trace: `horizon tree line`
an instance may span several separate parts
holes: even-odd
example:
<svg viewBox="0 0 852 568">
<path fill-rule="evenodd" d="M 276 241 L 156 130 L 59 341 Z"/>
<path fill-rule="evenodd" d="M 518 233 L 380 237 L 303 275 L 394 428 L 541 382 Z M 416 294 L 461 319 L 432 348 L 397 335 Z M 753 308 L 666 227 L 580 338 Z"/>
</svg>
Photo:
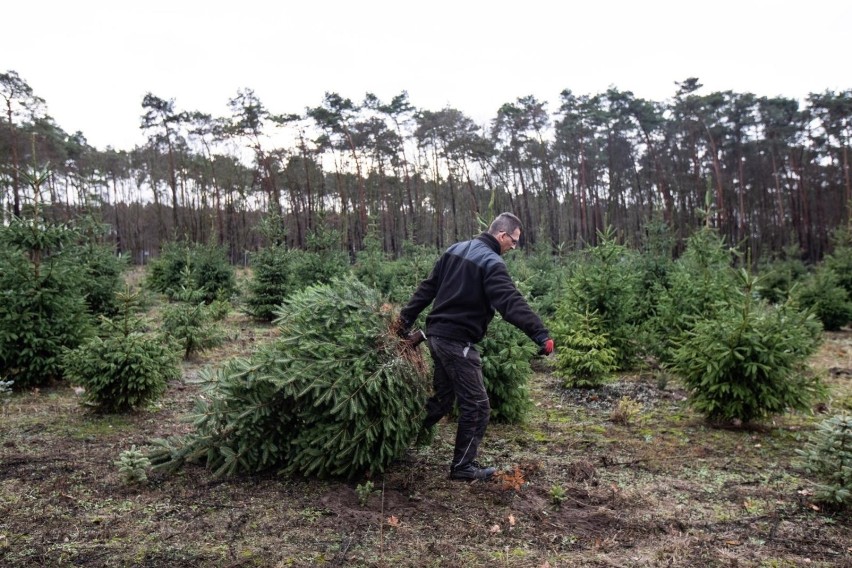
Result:
<svg viewBox="0 0 852 568">
<path fill-rule="evenodd" d="M 703 87 L 696 77 L 679 82 L 671 100 L 651 101 L 613 87 L 602 93 L 579 95 L 565 88 L 554 111 L 532 95 L 502 104 L 489 124 L 483 127 L 455 107 L 432 110 L 414 108 L 404 91 L 387 102 L 368 92 L 360 103 L 328 91 L 318 105 L 296 113 L 275 113 L 250 89 L 241 89 L 227 103 L 228 115 L 218 116 L 179 108 L 174 100 L 147 93 L 141 101 L 140 126 L 148 141 L 129 150 L 93 148 L 80 131 L 69 135 L 47 114 L 47 105 L 14 70 L 0 74 L 0 217 L 4 223 L 27 212 L 34 198 L 25 176 L 27 169 L 49 163 L 50 175 L 43 187 L 44 216 L 60 223 L 88 213 L 109 224 L 116 250 L 141 263 L 168 241 L 181 240 L 226 246 L 232 262 L 245 261 L 246 254 L 268 244 L 268 236 L 260 229 L 264 220 L 279 219 L 286 246 L 305 248 L 318 228 L 337 230 L 341 246 L 353 256 L 363 248 L 368 231 L 376 232 L 386 252 L 397 257 L 408 242 L 440 248 L 481 231 L 481 223 L 502 210 L 513 210 L 525 224 L 524 243 L 546 252 L 594 245 L 603 228 L 612 227 L 623 241 L 638 247 L 650 222 L 665 222 L 675 239 L 675 255 L 694 228 L 708 224 L 755 260 L 795 249 L 801 259 L 814 263 L 830 250 L 832 230 L 849 225 L 852 196 L 849 157 L 852 132 L 852 90 L 812 93 L 804 100 L 722 91 L 699 94 Z"/>
</svg>

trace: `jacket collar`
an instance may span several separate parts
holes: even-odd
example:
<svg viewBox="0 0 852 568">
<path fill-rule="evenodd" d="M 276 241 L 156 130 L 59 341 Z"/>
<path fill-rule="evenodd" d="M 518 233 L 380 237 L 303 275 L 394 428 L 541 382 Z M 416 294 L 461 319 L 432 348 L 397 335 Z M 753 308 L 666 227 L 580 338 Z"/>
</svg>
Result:
<svg viewBox="0 0 852 568">
<path fill-rule="evenodd" d="M 501 248 L 499 243 L 495 237 L 489 233 L 483 232 L 476 238 L 487 244 L 493 251 L 499 255 L 501 251 Z"/>
</svg>

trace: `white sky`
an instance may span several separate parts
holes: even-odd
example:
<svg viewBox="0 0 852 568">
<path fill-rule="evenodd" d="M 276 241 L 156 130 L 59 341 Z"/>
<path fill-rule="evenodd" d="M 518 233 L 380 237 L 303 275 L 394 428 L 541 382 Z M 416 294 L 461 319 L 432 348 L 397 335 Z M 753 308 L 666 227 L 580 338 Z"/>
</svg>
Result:
<svg viewBox="0 0 852 568">
<path fill-rule="evenodd" d="M 220 117 L 228 114 L 227 102 L 241 88 L 252 88 L 270 112 L 303 113 L 306 107 L 320 105 L 327 90 L 360 102 L 369 90 L 385 101 L 406 89 L 414 106 L 435 111 L 451 105 L 485 125 L 502 104 L 530 94 L 548 102 L 551 112 L 557 110 L 560 91 L 567 88 L 580 95 L 601 92 L 612 86 L 661 102 L 675 93 L 675 83 L 695 75 L 705 85 L 704 92 L 724 90 L 801 98 L 811 92 L 851 89 L 852 2 L 845 0 L 608 0 L 425 0 L 298 0 L 204 0 L 21 0 L 4 3 L 0 11 L 0 72 L 15 70 L 47 103 L 48 111 L 66 132 L 82 131 L 92 146 L 128 149 L 145 141 L 139 129 L 142 97 L 149 91 L 163 99 L 175 99 L 177 110 L 200 110 Z"/>
</svg>

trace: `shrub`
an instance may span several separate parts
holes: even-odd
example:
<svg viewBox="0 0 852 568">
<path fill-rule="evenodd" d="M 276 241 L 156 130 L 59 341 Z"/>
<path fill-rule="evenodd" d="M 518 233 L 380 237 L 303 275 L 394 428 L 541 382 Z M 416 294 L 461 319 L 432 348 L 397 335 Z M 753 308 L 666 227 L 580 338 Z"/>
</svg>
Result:
<svg viewBox="0 0 852 568">
<path fill-rule="evenodd" d="M 804 459 L 804 467 L 810 473 L 818 477 L 821 482 L 816 489 L 815 498 L 820 501 L 844 505 L 852 504 L 852 416 L 835 416 L 821 422 L 806 443 L 804 449 L 796 450 Z"/>
<path fill-rule="evenodd" d="M 352 267 L 353 274 L 366 285 L 385 293 L 390 290 L 391 284 L 388 277 L 390 272 L 386 268 L 390 261 L 384 253 L 380 236 L 372 225 L 364 239 L 364 248 L 356 253 L 356 260 Z"/>
<path fill-rule="evenodd" d="M 712 316 L 698 321 L 690 330 L 674 354 L 672 370 L 681 376 L 689 390 L 691 405 L 712 420 L 745 422 L 784 412 L 788 409 L 806 409 L 814 398 L 823 392 L 818 380 L 808 375 L 804 363 L 819 344 L 821 328 L 812 315 L 803 313 L 790 304 L 775 307 L 755 298 L 754 279 L 743 271 L 741 290 Z"/>
<path fill-rule="evenodd" d="M 374 485 L 371 481 L 368 480 L 361 484 L 356 485 L 355 491 L 358 498 L 359 506 L 363 507 L 366 506 L 370 496 L 376 491 Z"/>
<path fill-rule="evenodd" d="M 122 276 L 128 265 L 127 258 L 116 254 L 114 246 L 104 243 L 104 237 L 108 234 L 109 226 L 90 216 L 84 216 L 77 220 L 75 232 L 79 235 L 78 243 L 69 251 L 77 267 L 83 274 L 81 291 L 92 314 L 112 316 L 118 313 L 117 294 L 122 291 L 123 283 Z"/>
<path fill-rule="evenodd" d="M 406 241 L 403 245 L 403 253 L 401 257 L 393 261 L 393 285 L 389 293 L 389 298 L 395 302 L 404 302 L 408 300 L 422 280 L 427 278 L 440 255 L 435 248 L 416 244 Z"/>
<path fill-rule="evenodd" d="M 349 259 L 346 253 L 341 250 L 341 236 L 339 231 L 325 224 L 321 224 L 307 235 L 306 250 L 297 252 L 294 270 L 296 276 L 295 289 L 301 290 L 311 285 L 318 284 L 326 284 L 349 273 Z"/>
<path fill-rule="evenodd" d="M 632 257 L 634 266 L 632 270 L 636 272 L 638 281 L 637 289 L 637 321 L 642 323 L 654 317 L 657 312 L 658 302 L 660 293 L 668 287 L 670 274 L 674 266 L 672 258 L 674 247 L 674 238 L 668 226 L 660 221 L 650 221 L 645 226 L 645 232 L 640 245 L 639 254 Z"/>
<path fill-rule="evenodd" d="M 366 237 L 364 249 L 358 252 L 352 270 L 353 274 L 361 281 L 385 294 L 392 303 L 403 303 L 407 301 L 420 282 L 427 277 L 437 258 L 436 250 L 407 242 L 403 243 L 403 253 L 399 259 L 391 259 L 384 253 L 379 235 L 372 229 Z"/>
<path fill-rule="evenodd" d="M 189 247 L 175 243 L 168 243 L 161 249 L 159 257 L 150 261 L 147 268 L 146 283 L 150 289 L 170 296 L 174 291 L 180 290 L 185 277 L 185 272 L 190 270 L 191 260 L 191 251 Z"/>
<path fill-rule="evenodd" d="M 495 422 L 519 423 L 524 420 L 531 406 L 528 380 L 533 375 L 529 360 L 536 355 L 537 347 L 523 333 L 497 316 L 489 327 L 487 336 L 480 344 L 483 374 L 486 390 L 489 396 L 492 411 L 491 417 Z"/>
<path fill-rule="evenodd" d="M 626 396 L 622 396 L 612 410 L 609 418 L 611 422 L 627 426 L 632 424 L 634 420 L 640 413 L 642 409 L 642 404 Z"/>
<path fill-rule="evenodd" d="M 421 281 L 427 278 L 437 259 L 437 255 L 433 249 L 412 246 L 405 255 L 397 259 L 388 261 L 384 266 L 385 283 L 381 289 L 393 303 L 407 302 Z"/>
<path fill-rule="evenodd" d="M 566 284 L 568 280 L 569 272 L 562 256 L 554 255 L 549 242 L 540 242 L 535 245 L 532 255 L 527 255 L 517 252 L 507 257 L 506 261 L 509 271 L 530 303 L 542 317 L 549 317 L 554 315 L 558 304 L 566 294 Z"/>
<path fill-rule="evenodd" d="M 308 250 L 289 249 L 284 244 L 274 244 L 252 255 L 252 265 L 253 273 L 246 302 L 246 312 L 256 318 L 267 321 L 274 319 L 275 311 L 287 295 L 300 291 L 311 285 L 329 283 L 332 279 L 342 276 L 348 272 L 348 262 L 345 254 L 339 250 L 336 232 L 326 229 L 321 229 L 308 236 Z"/>
<path fill-rule="evenodd" d="M 190 268 L 193 280 L 193 288 L 202 292 L 204 302 L 210 303 L 218 299 L 227 299 L 236 293 L 237 288 L 234 268 L 229 262 L 225 249 L 221 247 L 209 246 L 194 246 L 192 251 Z"/>
<path fill-rule="evenodd" d="M 406 348 L 391 329 L 397 317 L 378 293 L 349 276 L 325 285 L 312 286 L 285 299 L 278 313 L 279 338 L 247 359 L 234 359 L 215 372 L 205 373 L 204 395 L 196 401 L 194 432 L 185 437 L 158 441 L 158 449 L 148 456 L 157 468 L 175 469 L 187 461 L 203 461 L 217 476 L 279 468 L 284 474 L 354 477 L 369 472 L 382 471 L 406 450 L 419 432 L 428 384 L 428 370 L 418 353 Z"/>
<path fill-rule="evenodd" d="M 62 358 L 65 372 L 70 382 L 84 387 L 83 401 L 100 412 L 109 413 L 122 413 L 138 409 L 158 399 L 164 392 L 168 381 L 178 379 L 180 375 L 177 356 L 174 349 L 160 338 L 141 332 L 141 321 L 131 315 L 136 296 L 125 293 L 120 295 L 121 315 L 119 319 L 113 320 L 102 318 L 99 336 L 92 339 L 75 349 L 66 351 Z"/>
<path fill-rule="evenodd" d="M 549 492 L 550 500 L 553 505 L 557 507 L 561 507 L 566 498 L 567 494 L 565 490 L 562 486 L 558 485 L 552 485 Z"/>
</svg>

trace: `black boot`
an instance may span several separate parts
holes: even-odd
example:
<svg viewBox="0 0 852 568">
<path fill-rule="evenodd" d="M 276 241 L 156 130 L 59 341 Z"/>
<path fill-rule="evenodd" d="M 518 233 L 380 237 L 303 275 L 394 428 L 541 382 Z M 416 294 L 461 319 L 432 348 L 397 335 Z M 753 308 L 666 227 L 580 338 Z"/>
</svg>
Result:
<svg viewBox="0 0 852 568">
<path fill-rule="evenodd" d="M 480 480 L 488 480 L 495 472 L 497 468 L 491 467 L 481 467 L 477 462 L 471 462 L 451 469 L 450 474 L 450 479 L 455 480 L 471 481 Z"/>
</svg>

